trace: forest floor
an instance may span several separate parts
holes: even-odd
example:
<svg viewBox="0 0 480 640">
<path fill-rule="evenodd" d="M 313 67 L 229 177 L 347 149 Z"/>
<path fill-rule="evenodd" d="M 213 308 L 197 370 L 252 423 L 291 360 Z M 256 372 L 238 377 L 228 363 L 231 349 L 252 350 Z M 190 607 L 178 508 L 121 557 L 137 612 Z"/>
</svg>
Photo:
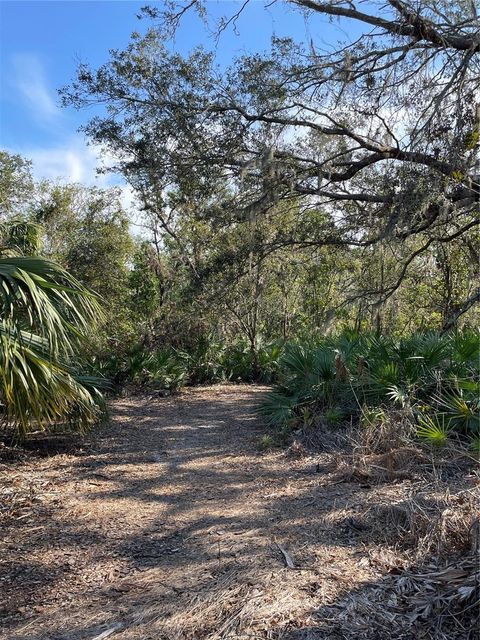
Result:
<svg viewBox="0 0 480 640">
<path fill-rule="evenodd" d="M 2 537 L 0 548 L 0 607 L 2 640 L 81 640 L 280 639 L 367 638 L 372 639 L 450 637 L 431 630 L 428 609 L 433 594 L 442 589 L 442 579 L 421 582 L 431 545 L 426 543 L 422 572 L 415 569 L 407 539 L 413 533 L 407 505 L 423 500 L 427 529 L 433 527 L 427 508 L 447 495 L 466 505 L 477 478 L 470 474 L 457 492 L 449 479 L 437 478 L 436 495 L 422 477 L 412 472 L 378 481 L 338 465 L 338 455 L 326 447 L 313 453 L 299 447 L 261 451 L 259 444 L 266 430 L 254 411 L 265 388 L 257 386 L 218 385 L 188 389 L 171 398 L 132 396 L 112 402 L 110 423 L 62 450 L 38 449 L 14 460 L 0 459 L 0 486 Z M 464 565 L 445 568 L 449 589 Z"/>
</svg>

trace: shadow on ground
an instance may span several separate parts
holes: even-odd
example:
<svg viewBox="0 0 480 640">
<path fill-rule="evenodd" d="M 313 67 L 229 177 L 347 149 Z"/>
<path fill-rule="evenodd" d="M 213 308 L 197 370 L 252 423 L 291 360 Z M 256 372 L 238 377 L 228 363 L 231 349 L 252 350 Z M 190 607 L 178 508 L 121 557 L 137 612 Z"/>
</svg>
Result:
<svg viewBox="0 0 480 640">
<path fill-rule="evenodd" d="M 407 496 L 422 489 L 409 480 L 389 486 L 334 482 L 326 457 L 320 473 L 315 472 L 323 454 L 289 460 L 283 451 L 260 452 L 258 445 L 265 429 L 255 412 L 263 387 L 221 386 L 192 389 L 175 398 L 127 398 L 113 403 L 111 424 L 90 438 L 82 452 L 24 461 L 7 479 L 28 497 L 26 504 L 6 519 L 2 609 L 6 640 L 91 640 L 111 628 L 113 640 L 248 638 L 283 638 L 291 640 L 314 638 L 350 638 L 353 628 L 357 638 L 417 638 L 419 628 L 429 633 L 426 621 L 399 610 L 396 621 L 386 613 L 366 620 L 369 605 L 381 609 L 386 597 L 397 597 L 392 578 L 408 565 L 409 523 L 400 518 L 392 527 L 392 502 L 398 515 L 407 511 Z"/>
</svg>

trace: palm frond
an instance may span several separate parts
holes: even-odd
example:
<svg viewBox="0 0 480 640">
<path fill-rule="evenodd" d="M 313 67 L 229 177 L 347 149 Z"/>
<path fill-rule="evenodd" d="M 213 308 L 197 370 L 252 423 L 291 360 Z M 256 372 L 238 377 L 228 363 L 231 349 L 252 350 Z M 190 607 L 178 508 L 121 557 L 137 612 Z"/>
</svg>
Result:
<svg viewBox="0 0 480 640">
<path fill-rule="evenodd" d="M 258 411 L 260 415 L 265 416 L 268 425 L 281 427 L 285 426 L 295 416 L 295 411 L 299 406 L 299 398 L 295 395 L 289 395 L 284 389 L 278 388 L 267 394 Z"/>
<path fill-rule="evenodd" d="M 444 419 L 440 420 L 437 418 L 433 418 L 429 416 L 425 416 L 419 420 L 419 425 L 417 429 L 417 433 L 418 437 L 435 446 L 441 446 L 447 443 L 450 430 L 450 424 Z"/>
<path fill-rule="evenodd" d="M 0 334 L 0 396 L 6 421 L 17 430 L 20 437 L 24 437 L 33 424 L 38 428 L 47 428 L 59 422 L 72 421 L 72 414 L 76 415 L 76 426 L 83 429 L 94 423 L 99 417 L 98 391 L 90 389 L 72 374 L 68 367 L 52 359 L 45 348 L 46 344 L 39 337 L 29 336 L 28 340 L 14 340 L 4 329 Z M 39 345 L 39 349 L 34 346 Z"/>
<path fill-rule="evenodd" d="M 84 428 L 97 421 L 100 411 L 100 387 L 92 380 L 76 376 L 69 364 L 79 341 L 85 339 L 87 333 L 101 315 L 98 299 L 60 266 L 38 257 L 10 256 L 0 258 L 0 396 L 4 423 L 16 429 L 18 435 L 23 438 L 32 427 L 45 428 L 62 423 Z"/>
</svg>

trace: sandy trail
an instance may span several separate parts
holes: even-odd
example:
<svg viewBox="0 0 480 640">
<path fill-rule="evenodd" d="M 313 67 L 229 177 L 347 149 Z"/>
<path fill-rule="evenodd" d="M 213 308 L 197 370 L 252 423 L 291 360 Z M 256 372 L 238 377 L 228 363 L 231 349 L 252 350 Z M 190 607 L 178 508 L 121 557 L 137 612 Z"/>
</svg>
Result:
<svg viewBox="0 0 480 640">
<path fill-rule="evenodd" d="M 221 385 L 187 390 L 172 398 L 131 397 L 113 402 L 111 424 L 85 439 L 80 448 L 48 457 L 30 456 L 22 462 L 1 464 L 6 507 L 4 511 L 0 574 L 2 627 L 1 638 L 12 640 L 90 640 L 109 637 L 115 640 L 247 638 L 343 638 L 323 628 L 323 621 L 328 615 L 328 606 L 357 586 L 381 579 L 389 565 L 385 553 L 378 550 L 378 543 L 355 525 L 355 516 L 382 488 L 332 482 L 328 473 L 317 473 L 320 457 L 291 459 L 282 451 L 260 452 L 258 444 L 266 429 L 254 415 L 263 387 Z M 293 560 L 294 568 L 288 568 L 286 558 Z"/>
</svg>

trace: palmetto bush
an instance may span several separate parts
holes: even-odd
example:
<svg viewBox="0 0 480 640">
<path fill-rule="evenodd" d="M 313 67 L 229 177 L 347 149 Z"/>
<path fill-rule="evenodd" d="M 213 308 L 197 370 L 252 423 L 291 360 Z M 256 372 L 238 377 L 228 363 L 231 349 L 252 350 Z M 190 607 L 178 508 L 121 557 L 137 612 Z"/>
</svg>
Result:
<svg viewBox="0 0 480 640">
<path fill-rule="evenodd" d="M 176 391 L 184 385 L 188 378 L 188 370 L 187 359 L 182 353 L 172 349 L 172 350 L 157 351 L 148 357 L 145 363 L 150 379 L 153 383 L 163 389 L 167 389 L 171 391 Z"/>
<path fill-rule="evenodd" d="M 121 385 L 125 383 L 129 383 L 140 386 L 146 385 L 165 390 L 175 391 L 182 387 L 188 380 L 188 356 L 182 352 L 172 348 L 166 348 L 154 350 L 149 350 L 139 347 L 123 355 L 101 358 L 90 366 L 97 372 L 101 372 L 108 376 Z"/>
<path fill-rule="evenodd" d="M 239 340 L 238 341 L 224 348 L 221 359 L 221 366 L 223 379 L 231 381 L 255 382 L 272 383 L 276 378 L 278 368 L 279 360 L 283 350 L 283 346 L 280 342 L 260 343 L 253 354 L 250 346 L 247 341 Z"/>
<path fill-rule="evenodd" d="M 147 385 L 174 391 L 187 384 L 207 384 L 224 381 L 239 382 L 272 382 L 275 378 L 282 349 L 280 343 L 271 343 L 260 345 L 254 357 L 247 342 L 239 340 L 231 345 L 207 335 L 190 351 L 169 347 L 162 347 L 152 350 L 139 347 L 121 356 L 108 356 L 91 361 L 91 367 L 93 371 L 111 378 L 120 383 L 126 382 L 141 386 Z"/>
<path fill-rule="evenodd" d="M 226 377 L 223 361 L 225 354 L 226 347 L 225 343 L 214 336 L 210 335 L 204 335 L 198 341 L 194 349 L 188 352 L 188 356 L 184 354 L 188 361 L 189 381 L 192 384 L 203 384 L 221 381 L 225 379 Z"/>
<path fill-rule="evenodd" d="M 331 411 L 340 409 L 346 418 L 359 418 L 365 407 L 386 406 L 403 407 L 419 427 L 419 435 L 437 442 L 443 439 L 441 434 L 474 435 L 480 432 L 479 411 L 479 332 L 465 331 L 454 335 L 418 334 L 399 339 L 366 335 L 344 334 L 335 339 L 329 338 L 316 345 L 288 345 L 279 363 L 279 382 L 265 400 L 261 410 L 271 424 L 279 426 L 302 424 L 303 416 L 308 415 L 310 424 L 319 421 L 332 424 L 327 418 Z"/>
<path fill-rule="evenodd" d="M 336 355 L 333 349 L 326 345 L 314 347 L 304 345 L 290 344 L 285 346 L 285 350 L 279 362 L 279 382 L 267 396 L 261 408 L 261 412 L 271 424 L 283 426 L 298 417 L 306 407 L 318 412 L 325 408 L 332 407 L 339 391 L 339 385 L 343 383 L 337 380 L 335 367 Z"/>
<path fill-rule="evenodd" d="M 31 430 L 63 425 L 85 428 L 97 421 L 101 411 L 100 381 L 92 377 L 79 375 L 75 366 L 75 355 L 80 345 L 101 314 L 98 300 L 60 266 L 45 259 L 22 255 L 19 246 L 11 239 L 24 238 L 24 246 L 28 246 L 35 230 L 25 223 L 0 226 L 0 387 L 1 419 L 4 428 L 12 429 L 22 438 Z"/>
</svg>

